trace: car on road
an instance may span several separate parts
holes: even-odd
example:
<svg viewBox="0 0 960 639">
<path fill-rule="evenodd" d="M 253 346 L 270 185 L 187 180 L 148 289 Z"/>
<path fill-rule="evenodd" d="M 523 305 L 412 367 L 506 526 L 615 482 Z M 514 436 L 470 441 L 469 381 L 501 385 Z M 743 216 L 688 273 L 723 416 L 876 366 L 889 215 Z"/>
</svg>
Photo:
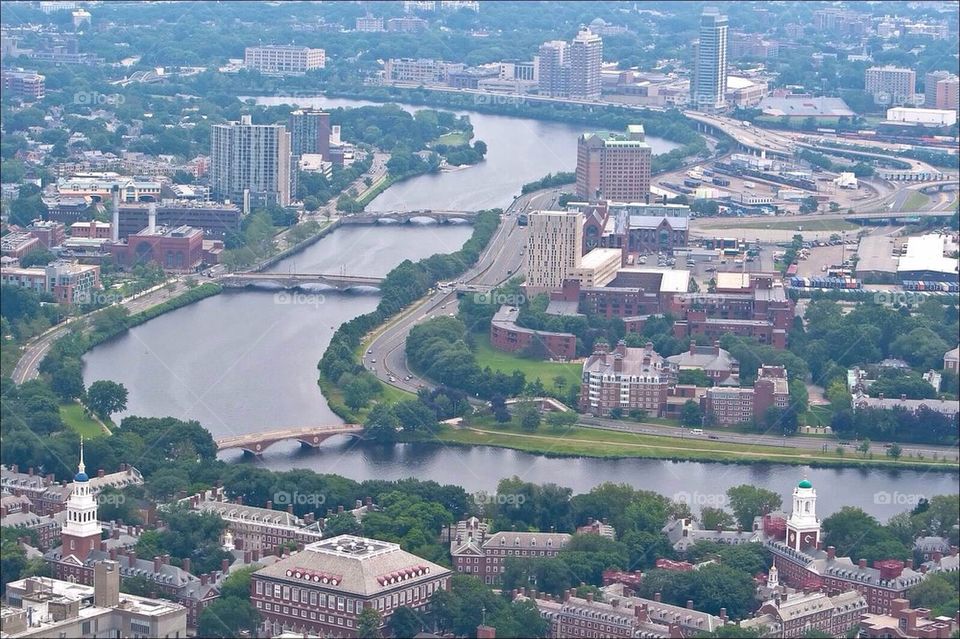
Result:
<svg viewBox="0 0 960 639">
<path fill-rule="evenodd" d="M 389 381 L 392 382 L 396 382 L 396 379 L 393 375 L 389 376 Z"/>
<path fill-rule="evenodd" d="M 708 439 L 715 440 L 719 440 L 719 437 L 711 434 L 711 435 L 708 436 Z"/>
<path fill-rule="evenodd" d="M 376 362 L 376 358 L 371 358 L 370 361 L 371 363 L 375 364 Z"/>
<path fill-rule="evenodd" d="M 367 352 L 368 355 L 373 353 L 372 349 L 368 349 Z"/>
<path fill-rule="evenodd" d="M 410 381 L 412 379 L 412 375 L 408 375 L 403 379 L 406 381 Z"/>
</svg>

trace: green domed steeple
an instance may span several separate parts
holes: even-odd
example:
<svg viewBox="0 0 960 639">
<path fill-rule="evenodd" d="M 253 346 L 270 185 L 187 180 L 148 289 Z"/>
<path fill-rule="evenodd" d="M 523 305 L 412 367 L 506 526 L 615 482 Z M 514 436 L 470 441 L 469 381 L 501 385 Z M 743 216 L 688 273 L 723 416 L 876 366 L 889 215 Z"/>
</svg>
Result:
<svg viewBox="0 0 960 639">
<path fill-rule="evenodd" d="M 806 479 L 804 479 L 799 482 L 798 487 L 800 488 L 809 489 L 813 487 L 811 482 Z"/>
</svg>

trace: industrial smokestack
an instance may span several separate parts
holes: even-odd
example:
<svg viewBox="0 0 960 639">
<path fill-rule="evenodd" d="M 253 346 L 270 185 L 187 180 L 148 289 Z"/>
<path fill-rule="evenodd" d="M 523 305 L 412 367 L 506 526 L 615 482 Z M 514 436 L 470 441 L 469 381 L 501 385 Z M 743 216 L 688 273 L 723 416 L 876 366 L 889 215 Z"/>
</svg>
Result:
<svg viewBox="0 0 960 639">
<path fill-rule="evenodd" d="M 156 233 L 156 202 L 150 202 L 148 209 L 148 233 L 152 235 Z"/>
<path fill-rule="evenodd" d="M 115 185 L 112 190 L 112 204 L 113 208 L 112 215 L 111 239 L 114 244 L 119 243 L 119 219 L 120 197 L 119 187 Z"/>
</svg>

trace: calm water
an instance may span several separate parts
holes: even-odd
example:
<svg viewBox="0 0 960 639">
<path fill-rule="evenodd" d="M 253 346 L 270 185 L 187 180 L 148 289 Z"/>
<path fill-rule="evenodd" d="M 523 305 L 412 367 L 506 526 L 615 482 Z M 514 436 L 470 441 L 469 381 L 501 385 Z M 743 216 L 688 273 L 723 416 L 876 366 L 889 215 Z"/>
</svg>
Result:
<svg viewBox="0 0 960 639">
<path fill-rule="evenodd" d="M 330 411 L 317 386 L 317 364 L 337 327 L 344 322 L 374 309 L 379 299 L 375 292 L 347 294 L 328 291 L 295 294 L 262 290 L 230 291 L 167 314 L 131 330 L 122 337 L 94 349 L 85 358 L 85 383 L 104 378 L 124 383 L 130 392 L 127 414 L 197 419 L 216 436 L 342 421 Z M 358 275 L 384 275 L 401 261 L 456 251 L 471 234 L 472 226 L 439 225 L 406 227 L 343 227 L 297 255 L 274 266 L 279 272 L 296 268 L 308 272 L 345 272 Z"/>
<path fill-rule="evenodd" d="M 311 294 L 290 295 L 264 290 L 229 292 L 161 316 L 86 355 L 85 383 L 108 378 L 125 384 L 130 391 L 128 414 L 196 419 L 217 436 L 341 421 L 330 412 L 316 384 L 316 365 L 338 325 L 377 306 L 376 292 L 346 294 L 319 290 Z M 517 475 L 528 481 L 560 483 L 582 493 L 605 481 L 625 482 L 674 497 L 686 494 L 695 506 L 712 504 L 730 486 L 751 482 L 780 492 L 788 503 L 790 490 L 804 473 L 819 487 L 820 512 L 827 514 L 846 504 L 856 505 L 883 519 L 910 507 L 915 496 L 957 492 L 955 475 L 879 471 L 808 469 L 785 466 L 738 466 L 652 460 L 556 459 L 502 449 L 411 445 L 383 448 L 335 437 L 316 451 L 301 452 L 295 444 L 280 443 L 254 463 L 278 470 L 300 467 L 357 479 L 415 477 L 462 485 L 468 490 L 494 490 L 500 478 Z M 577 127 L 471 113 L 477 138 L 487 141 L 489 152 L 485 163 L 462 171 L 420 177 L 390 188 L 373 203 L 372 210 L 476 208 L 507 205 L 522 184 L 550 172 L 574 169 Z M 382 276 L 403 260 L 456 251 L 470 235 L 472 226 L 343 227 L 299 254 L 274 265 L 273 271 L 345 273 Z M 298 100 L 303 105 L 334 107 L 365 104 L 356 100 Z M 669 151 L 670 144 L 651 139 L 655 152 Z M 239 455 L 229 451 L 224 458 L 239 460 Z"/>
<path fill-rule="evenodd" d="M 461 111 L 457 111 L 458 115 L 468 114 L 474 127 L 474 139 L 483 140 L 488 146 L 486 160 L 478 165 L 448 173 L 419 176 L 393 186 L 372 201 L 367 209 L 373 211 L 433 209 L 444 210 L 471 210 L 507 206 L 519 192 L 522 185 L 540 178 L 549 173 L 575 170 L 577 139 L 588 127 Z M 374 102 L 317 97 L 313 98 L 257 98 L 259 104 L 271 106 L 295 101 L 298 106 L 322 108 L 352 107 L 378 104 Z M 647 137 L 654 154 L 669 152 L 679 145 L 661 138 Z M 411 111 L 434 107 L 400 105 Z"/>
</svg>

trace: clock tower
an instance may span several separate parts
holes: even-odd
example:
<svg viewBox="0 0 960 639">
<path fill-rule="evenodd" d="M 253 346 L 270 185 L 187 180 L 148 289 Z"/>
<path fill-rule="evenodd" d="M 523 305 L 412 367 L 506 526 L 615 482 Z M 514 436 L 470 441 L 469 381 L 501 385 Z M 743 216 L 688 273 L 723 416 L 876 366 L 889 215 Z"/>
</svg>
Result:
<svg viewBox="0 0 960 639">
<path fill-rule="evenodd" d="M 804 551 L 818 548 L 820 543 L 820 522 L 816 515 L 816 492 L 809 480 L 803 479 L 793 491 L 792 511 L 786 526 L 786 544 L 795 550 Z"/>
<path fill-rule="evenodd" d="M 83 563 L 91 551 L 98 548 L 102 531 L 98 518 L 98 507 L 92 491 L 83 460 L 83 443 L 81 439 L 80 448 L 80 460 L 78 466 L 78 471 L 74 479 L 74 488 L 66 503 L 67 519 L 61 531 L 62 547 L 61 553 L 64 558 L 72 556 Z"/>
</svg>

